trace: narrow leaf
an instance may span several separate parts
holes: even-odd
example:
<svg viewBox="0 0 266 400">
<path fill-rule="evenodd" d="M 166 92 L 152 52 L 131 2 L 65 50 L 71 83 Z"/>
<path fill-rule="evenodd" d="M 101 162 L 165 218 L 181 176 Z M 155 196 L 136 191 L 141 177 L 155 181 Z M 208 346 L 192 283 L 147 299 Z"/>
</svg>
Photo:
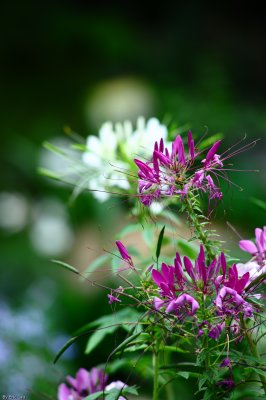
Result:
<svg viewBox="0 0 266 400">
<path fill-rule="evenodd" d="M 53 363 L 55 364 L 57 361 L 66 350 L 77 340 L 78 340 L 79 336 L 76 336 L 72 338 L 65 343 L 63 347 L 59 350 L 54 359 Z"/>
<path fill-rule="evenodd" d="M 164 234 L 165 226 L 163 226 L 162 230 L 160 232 L 158 239 L 156 251 L 156 257 L 158 261 L 160 255 L 162 243 Z"/>
<path fill-rule="evenodd" d="M 52 258 L 51 262 L 52 262 L 59 265 L 60 266 L 73 272 L 79 275 L 79 271 L 74 267 L 64 262 L 57 260 L 53 260 Z"/>
</svg>

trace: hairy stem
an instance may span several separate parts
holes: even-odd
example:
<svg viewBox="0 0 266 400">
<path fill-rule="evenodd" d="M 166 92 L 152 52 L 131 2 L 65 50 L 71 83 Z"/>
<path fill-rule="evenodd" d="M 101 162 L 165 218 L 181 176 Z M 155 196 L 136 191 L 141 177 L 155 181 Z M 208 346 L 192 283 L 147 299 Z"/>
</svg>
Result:
<svg viewBox="0 0 266 400">
<path fill-rule="evenodd" d="M 210 262 L 215 256 L 215 255 L 212 249 L 212 244 L 208 236 L 207 232 L 203 230 L 202 225 L 200 219 L 201 219 L 196 210 L 194 209 L 192 199 L 188 196 L 187 195 L 185 202 L 186 202 L 188 217 L 192 226 L 195 230 L 197 236 L 200 241 L 201 241 L 205 248 L 207 257 Z"/>
</svg>

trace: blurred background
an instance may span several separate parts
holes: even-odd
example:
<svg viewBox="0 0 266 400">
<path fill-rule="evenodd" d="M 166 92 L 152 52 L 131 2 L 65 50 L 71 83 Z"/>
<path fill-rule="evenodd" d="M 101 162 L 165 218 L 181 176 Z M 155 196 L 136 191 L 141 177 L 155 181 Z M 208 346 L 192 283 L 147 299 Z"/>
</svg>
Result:
<svg viewBox="0 0 266 400">
<path fill-rule="evenodd" d="M 265 212 L 256 199 L 265 200 L 266 64 L 264 14 L 250 5 L 245 11 L 243 4 L 221 4 L 213 10 L 208 2 L 186 2 L 166 3 L 145 8 L 132 3 L 126 7 L 117 2 L 101 3 L 68 0 L 39 2 L 15 0 L 3 3 L 1 54 L 1 157 L 2 167 L 0 193 L 1 269 L 0 292 L 0 393 L 23 394 L 30 390 L 31 398 L 44 398 L 43 393 L 55 399 L 56 388 L 66 374 L 73 374 L 81 366 L 90 369 L 94 364 L 106 361 L 106 352 L 104 348 L 89 357 L 82 356 L 85 342 L 81 341 L 69 349 L 55 367 L 52 363 L 54 355 L 75 330 L 98 315 L 110 311 L 105 297 L 64 270 L 57 269 L 49 260 L 55 258 L 67 261 L 83 269 L 105 247 L 112 248 L 116 219 L 123 220 L 123 207 L 117 200 L 109 199 L 107 217 L 105 205 L 101 205 L 88 193 L 84 193 L 73 203 L 69 202 L 71 188 L 54 183 L 37 174 L 37 167 L 42 164 L 52 167 L 56 162 L 42 147 L 42 141 L 65 144 L 68 140 L 63 127 L 70 127 L 84 137 L 97 133 L 101 124 L 107 120 L 118 121 L 129 119 L 134 123 L 139 115 L 147 117 L 155 116 L 165 123 L 175 121 L 178 126 L 190 128 L 200 136 L 208 129 L 211 134 L 223 132 L 226 148 L 242 139 L 246 133 L 248 142 L 261 138 L 255 148 L 239 156 L 234 162 L 235 168 L 261 170 L 261 172 L 237 172 L 231 175 L 232 181 L 244 188 L 242 192 L 230 185 L 217 215 L 218 221 L 230 221 L 241 234 L 252 237 L 255 227 L 265 224 Z M 231 245 L 236 247 L 238 238 L 230 231 Z M 181 385 L 182 399 L 192 398 Z"/>
</svg>

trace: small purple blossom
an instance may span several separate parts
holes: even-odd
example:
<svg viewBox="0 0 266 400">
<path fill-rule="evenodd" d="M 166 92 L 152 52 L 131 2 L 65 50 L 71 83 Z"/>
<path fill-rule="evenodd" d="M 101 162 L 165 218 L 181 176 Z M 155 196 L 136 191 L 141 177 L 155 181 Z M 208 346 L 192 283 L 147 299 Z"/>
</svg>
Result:
<svg viewBox="0 0 266 400">
<path fill-rule="evenodd" d="M 208 334 L 209 337 L 215 340 L 219 338 L 221 334 L 225 327 L 225 323 L 223 322 L 217 324 L 211 328 Z"/>
<path fill-rule="evenodd" d="M 216 298 L 215 303 L 217 308 L 220 315 L 227 315 L 236 317 L 240 312 L 244 312 L 244 318 L 252 316 L 253 311 L 251 305 L 244 300 L 242 296 L 238 294 L 236 290 L 226 286 L 224 286 L 219 292 Z"/>
<path fill-rule="evenodd" d="M 222 386 L 227 389 L 230 389 L 234 387 L 235 385 L 234 381 L 231 379 L 227 379 L 225 380 L 220 381 L 219 380 L 218 385 Z"/>
<path fill-rule="evenodd" d="M 220 365 L 221 368 L 226 367 L 231 367 L 231 362 L 230 358 L 226 357 L 222 362 Z"/>
<path fill-rule="evenodd" d="M 121 302 L 121 300 L 111 294 L 108 294 L 107 296 L 109 300 L 108 302 L 110 305 L 114 302 Z"/>
</svg>

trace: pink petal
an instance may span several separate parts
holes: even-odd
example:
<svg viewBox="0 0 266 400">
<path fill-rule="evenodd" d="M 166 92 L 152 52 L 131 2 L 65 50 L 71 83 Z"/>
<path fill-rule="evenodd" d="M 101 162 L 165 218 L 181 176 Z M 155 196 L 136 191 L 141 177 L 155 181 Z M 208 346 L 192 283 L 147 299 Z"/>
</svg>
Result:
<svg viewBox="0 0 266 400">
<path fill-rule="evenodd" d="M 58 387 L 58 392 L 57 396 L 58 400 L 69 400 L 69 396 L 71 395 L 71 391 L 64 383 L 62 384 Z"/>
<path fill-rule="evenodd" d="M 242 240 L 239 242 L 239 246 L 242 250 L 247 252 L 253 255 L 254 254 L 258 251 L 256 246 L 252 241 L 248 240 Z"/>
</svg>

